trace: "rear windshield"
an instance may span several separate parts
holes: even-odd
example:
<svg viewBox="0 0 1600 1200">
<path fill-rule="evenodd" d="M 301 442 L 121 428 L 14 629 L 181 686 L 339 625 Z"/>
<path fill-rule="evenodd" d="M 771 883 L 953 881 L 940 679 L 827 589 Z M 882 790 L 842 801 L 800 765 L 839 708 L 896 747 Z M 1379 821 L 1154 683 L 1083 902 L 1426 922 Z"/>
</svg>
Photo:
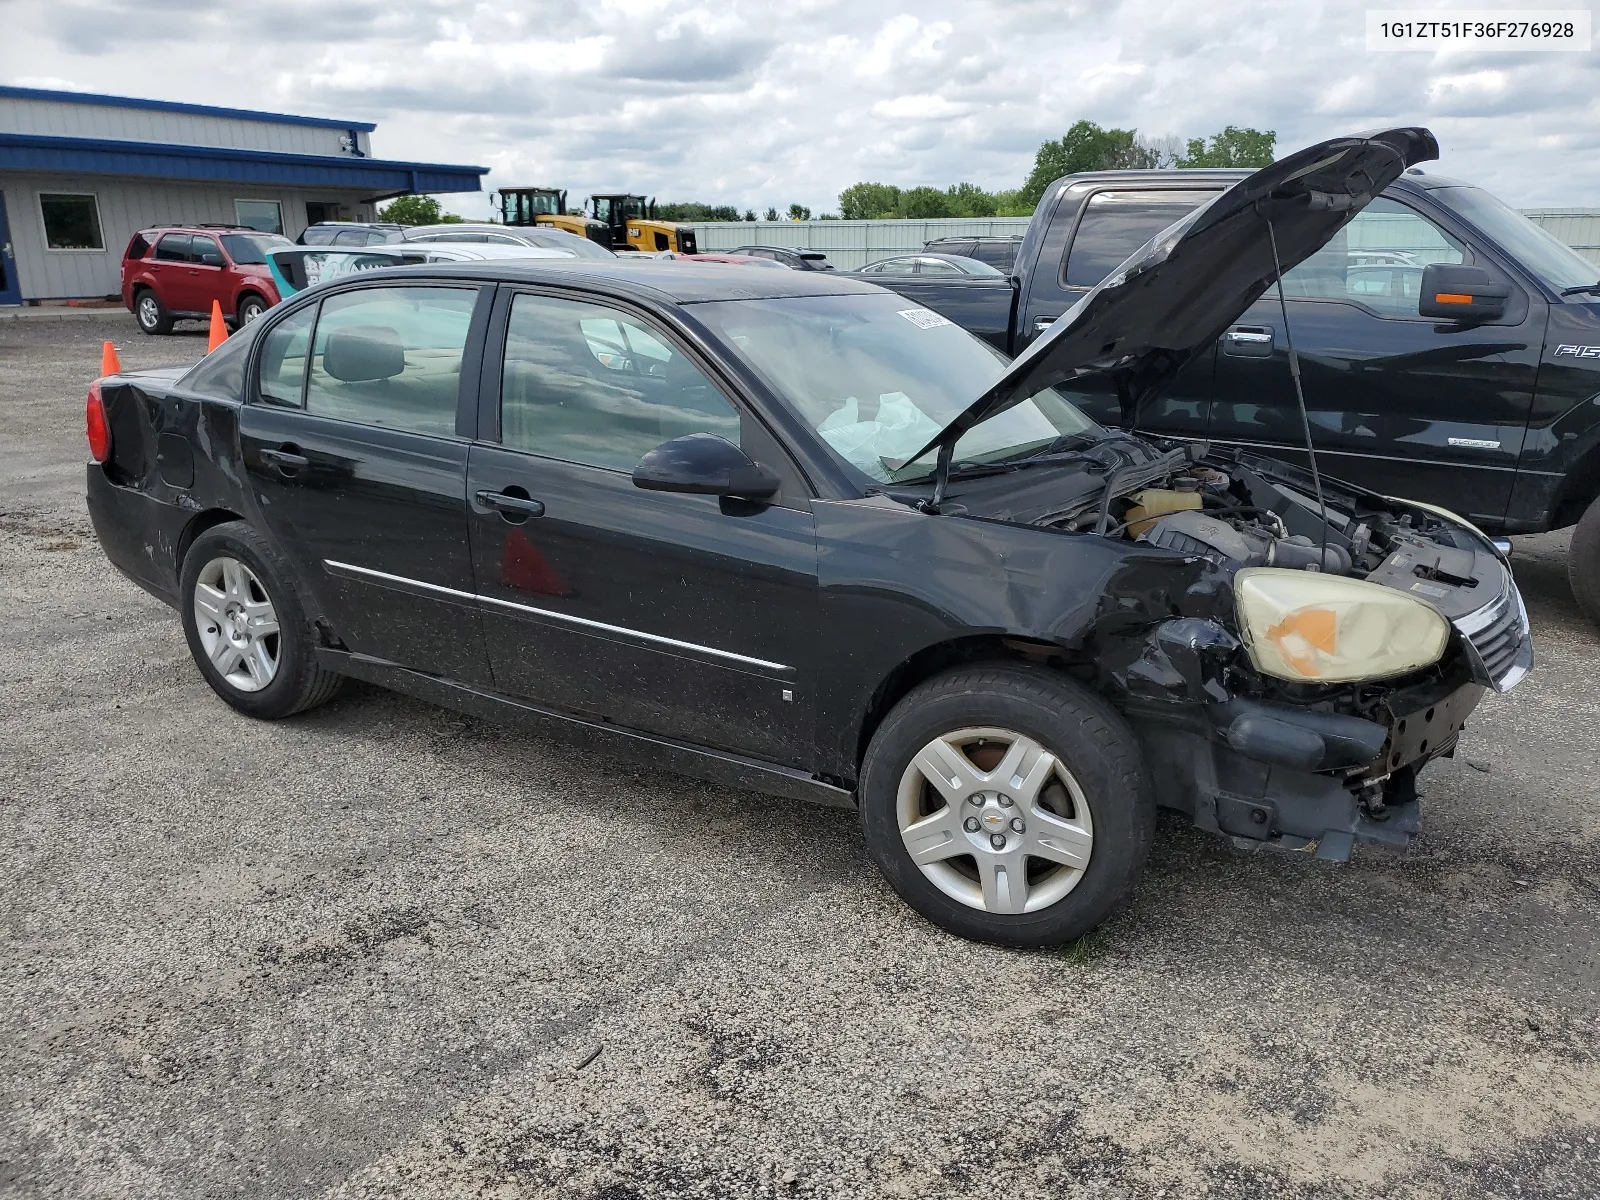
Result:
<svg viewBox="0 0 1600 1200">
<path fill-rule="evenodd" d="M 1081 218 L 1065 264 L 1064 281 L 1067 286 L 1094 287 L 1153 236 L 1219 194 L 1215 191 L 1126 190 L 1100 192 L 1091 196 Z"/>
<path fill-rule="evenodd" d="M 926 480 L 933 472 L 934 453 L 908 460 L 997 380 L 1007 365 L 1004 356 L 942 316 L 896 295 L 868 294 L 719 302 L 695 305 L 695 314 L 718 332 L 838 456 L 876 483 Z M 1065 435 L 1097 430 L 1096 424 L 1051 389 L 1043 389 L 1021 404 L 973 427 L 955 445 L 955 462 L 986 462 L 1031 452 Z"/>
<path fill-rule="evenodd" d="M 263 234 L 223 234 L 221 240 L 230 258 L 237 264 L 264 264 L 268 262 L 264 254 L 268 249 L 291 247 L 295 244 L 282 235 Z"/>
</svg>

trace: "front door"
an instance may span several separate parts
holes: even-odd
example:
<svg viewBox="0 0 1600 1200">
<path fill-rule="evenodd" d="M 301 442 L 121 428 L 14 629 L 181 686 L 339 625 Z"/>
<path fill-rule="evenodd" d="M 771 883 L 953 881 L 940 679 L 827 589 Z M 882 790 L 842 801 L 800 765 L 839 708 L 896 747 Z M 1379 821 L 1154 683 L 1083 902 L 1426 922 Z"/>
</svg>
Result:
<svg viewBox="0 0 1600 1200">
<path fill-rule="evenodd" d="M 227 261 L 217 240 L 209 235 L 192 235 L 190 260 L 185 291 L 186 301 L 183 306 L 187 310 L 209 314 L 214 301 L 220 302 L 225 316 L 233 316 L 231 289 L 227 277 Z"/>
<path fill-rule="evenodd" d="M 503 691 L 645 732 L 792 766 L 809 762 L 818 594 L 814 523 L 798 477 L 764 428 L 736 406 L 668 332 L 633 313 L 576 298 L 524 293 L 504 297 L 496 326 L 505 329 L 502 370 L 485 369 L 487 412 L 498 410 L 498 435 L 473 446 L 468 481 L 475 558 L 486 640 L 496 683 Z M 634 487 L 630 472 L 640 458 L 665 440 L 697 431 L 719 434 L 785 476 L 784 488 L 773 503 L 759 505 L 698 495 L 647 492 Z"/>
<path fill-rule="evenodd" d="M 475 599 L 466 502 L 467 438 L 457 434 L 463 375 L 473 380 L 493 288 L 414 284 L 341 291 L 276 323 L 261 339 L 252 398 L 240 414 L 240 446 L 260 516 L 292 558 L 302 580 L 315 594 L 335 633 L 351 651 L 464 682 L 489 684 Z M 472 324 L 481 297 L 482 317 Z"/>
<path fill-rule="evenodd" d="M 20 283 L 17 276 L 15 256 L 8 223 L 4 193 L 0 191 L 0 305 L 19 305 L 22 301 Z"/>
<path fill-rule="evenodd" d="M 1388 494 L 1444 505 L 1472 519 L 1496 525 L 1505 515 L 1531 404 L 1546 312 L 1543 302 L 1514 284 L 1506 318 L 1487 324 L 1436 323 L 1417 314 L 1422 271 L 1430 263 L 1474 263 L 1503 278 L 1494 264 L 1474 255 L 1468 243 L 1415 208 L 1380 196 L 1326 246 L 1285 275 L 1283 287 L 1319 467 L 1322 473 Z M 1244 313 L 1219 342 L 1209 436 L 1214 442 L 1258 448 L 1302 466 L 1306 463 L 1304 432 L 1288 364 L 1284 320 L 1275 288 Z"/>
</svg>

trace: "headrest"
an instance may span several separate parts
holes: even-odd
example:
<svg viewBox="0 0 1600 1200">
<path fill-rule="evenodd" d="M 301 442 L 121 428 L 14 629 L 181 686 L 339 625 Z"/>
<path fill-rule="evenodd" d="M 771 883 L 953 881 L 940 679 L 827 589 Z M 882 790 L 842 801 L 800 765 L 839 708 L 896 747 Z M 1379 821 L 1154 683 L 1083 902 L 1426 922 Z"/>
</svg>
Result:
<svg viewBox="0 0 1600 1200">
<path fill-rule="evenodd" d="M 400 375 L 406 366 L 403 348 L 397 331 L 391 327 L 372 325 L 346 328 L 332 332 L 328 338 L 323 358 L 323 366 L 329 375 L 341 381 L 354 383 L 381 380 Z"/>
</svg>

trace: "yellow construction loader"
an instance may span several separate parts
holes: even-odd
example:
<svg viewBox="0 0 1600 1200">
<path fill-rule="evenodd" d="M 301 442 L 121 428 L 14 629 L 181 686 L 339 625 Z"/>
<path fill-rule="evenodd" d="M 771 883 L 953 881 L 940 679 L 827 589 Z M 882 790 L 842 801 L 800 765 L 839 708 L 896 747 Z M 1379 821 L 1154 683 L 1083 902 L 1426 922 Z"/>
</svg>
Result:
<svg viewBox="0 0 1600 1200">
<path fill-rule="evenodd" d="M 696 253 L 694 231 L 686 226 L 657 219 L 655 202 L 639 195 L 621 194 L 592 195 L 584 215 L 568 213 L 566 190 L 545 187 L 502 188 L 497 197 L 503 223 L 514 226 L 538 225 L 552 227 L 589 238 L 616 251 L 672 251 L 683 255 Z"/>
<path fill-rule="evenodd" d="M 613 244 L 613 229 L 608 223 L 582 215 L 567 212 L 567 190 L 545 187 L 514 187 L 500 189 L 497 200 L 502 222 L 509 226 L 540 226 L 554 228 L 592 240 L 609 249 Z"/>
</svg>

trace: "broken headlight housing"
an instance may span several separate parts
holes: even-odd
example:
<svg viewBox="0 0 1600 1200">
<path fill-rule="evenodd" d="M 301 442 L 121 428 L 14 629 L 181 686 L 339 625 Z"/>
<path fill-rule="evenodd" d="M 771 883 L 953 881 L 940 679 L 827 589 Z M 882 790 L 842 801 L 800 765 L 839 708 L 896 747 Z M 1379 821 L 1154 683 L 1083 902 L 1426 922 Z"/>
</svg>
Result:
<svg viewBox="0 0 1600 1200">
<path fill-rule="evenodd" d="M 1442 657 L 1451 627 L 1437 610 L 1409 595 L 1375 583 L 1316 572 L 1264 567 L 1242 569 L 1235 574 L 1234 587 L 1242 634 L 1254 665 L 1265 674 L 1298 682 L 1349 682 L 1401 675 L 1432 664 Z"/>
</svg>

